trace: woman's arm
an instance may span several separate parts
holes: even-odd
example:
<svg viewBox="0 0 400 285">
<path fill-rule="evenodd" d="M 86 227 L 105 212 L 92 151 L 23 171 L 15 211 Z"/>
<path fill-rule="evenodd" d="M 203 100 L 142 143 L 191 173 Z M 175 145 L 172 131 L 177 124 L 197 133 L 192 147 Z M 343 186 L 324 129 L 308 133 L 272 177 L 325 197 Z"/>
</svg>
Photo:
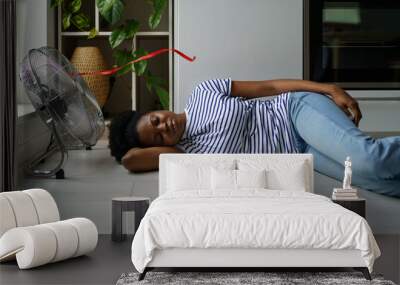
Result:
<svg viewBox="0 0 400 285">
<path fill-rule="evenodd" d="M 333 88 L 333 84 L 327 84 L 304 80 L 286 79 L 280 79 L 278 80 L 250 81 L 232 81 L 231 94 L 233 96 L 238 96 L 250 99 L 253 98 L 272 96 L 287 92 L 302 91 L 306 91 L 326 94 L 330 94 Z"/>
<path fill-rule="evenodd" d="M 158 169 L 159 161 L 159 155 L 163 153 L 180 153 L 183 151 L 174 147 L 165 146 L 161 147 L 136 148 L 131 149 L 122 157 L 121 162 L 124 167 L 130 171 L 135 172 L 153 171 Z"/>
<path fill-rule="evenodd" d="M 348 93 L 338 86 L 333 84 L 320 83 L 306 80 L 284 79 L 279 80 L 251 81 L 232 81 L 231 92 L 231 96 L 237 96 L 249 99 L 276 95 L 287 92 L 304 91 L 313 92 L 331 96 L 334 102 L 349 116 L 353 116 L 353 120 L 357 126 L 362 117 L 357 101 L 348 94 Z"/>
</svg>

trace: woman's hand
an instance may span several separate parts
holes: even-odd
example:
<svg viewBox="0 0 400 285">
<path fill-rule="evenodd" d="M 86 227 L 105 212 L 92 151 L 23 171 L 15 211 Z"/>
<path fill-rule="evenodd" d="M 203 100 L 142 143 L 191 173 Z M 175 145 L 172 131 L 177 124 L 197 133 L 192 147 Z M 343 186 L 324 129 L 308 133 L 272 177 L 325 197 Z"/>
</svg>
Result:
<svg viewBox="0 0 400 285">
<path fill-rule="evenodd" d="M 353 122 L 358 126 L 362 116 L 361 112 L 359 108 L 358 102 L 352 97 L 344 90 L 340 87 L 336 85 L 332 85 L 331 91 L 329 93 L 331 96 L 334 102 L 350 117 L 351 117 Z"/>
</svg>

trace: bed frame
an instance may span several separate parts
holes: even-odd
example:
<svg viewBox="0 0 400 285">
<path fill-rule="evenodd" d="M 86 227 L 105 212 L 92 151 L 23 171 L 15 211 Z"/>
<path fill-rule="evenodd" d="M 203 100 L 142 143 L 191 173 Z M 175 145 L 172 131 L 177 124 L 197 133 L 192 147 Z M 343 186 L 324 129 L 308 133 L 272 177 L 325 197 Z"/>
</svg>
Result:
<svg viewBox="0 0 400 285">
<path fill-rule="evenodd" d="M 200 269 L 208 271 L 215 271 L 212 269 L 234 269 L 234 271 L 252 271 L 256 269 L 260 271 L 273 268 L 279 269 L 283 268 L 288 271 L 292 269 L 299 268 L 303 269 L 308 268 L 317 268 L 322 271 L 322 268 L 330 269 L 339 268 L 352 268 L 363 273 L 364 277 L 368 280 L 372 279 L 359 250 L 330 250 L 308 249 L 239 249 L 235 248 L 229 249 L 191 249 L 171 248 L 173 249 L 156 250 L 152 260 L 143 272 L 139 276 L 139 280 L 143 280 L 147 272 L 157 268 L 160 269 L 169 269 L 173 268 L 182 269 Z"/>
<path fill-rule="evenodd" d="M 349 267 L 362 272 L 367 281 L 372 279 L 359 250 L 340 250 L 318 249 L 265 249 L 231 248 L 217 249 L 171 248 L 169 249 L 156 250 L 152 260 L 145 269 L 139 276 L 139 280 L 143 280 L 147 272 L 154 269 L 178 268 L 190 269 L 201 268 L 211 272 L 215 269 L 226 268 L 236 271 L 256 270 L 262 271 L 266 269 L 277 268 L 293 269 L 298 268 L 326 268 L 328 269 Z M 159 195 L 163 194 L 166 190 L 165 188 L 167 176 L 168 162 L 181 162 L 187 160 L 191 162 L 200 163 L 207 161 L 222 159 L 268 159 L 276 163 L 276 161 L 297 162 L 304 161 L 307 169 L 309 182 L 306 191 L 313 192 L 313 159 L 311 154 L 160 154 L 159 171 Z"/>
</svg>

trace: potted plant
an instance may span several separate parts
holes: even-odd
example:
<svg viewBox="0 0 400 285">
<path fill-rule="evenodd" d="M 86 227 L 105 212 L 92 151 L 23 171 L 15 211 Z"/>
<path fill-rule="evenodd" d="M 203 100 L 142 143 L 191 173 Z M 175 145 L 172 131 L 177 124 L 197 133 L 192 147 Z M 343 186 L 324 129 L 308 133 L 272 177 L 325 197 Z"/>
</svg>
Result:
<svg viewBox="0 0 400 285">
<path fill-rule="evenodd" d="M 100 14 L 112 27 L 111 35 L 109 37 L 109 42 L 110 46 L 113 50 L 113 55 L 116 65 L 120 66 L 149 53 L 142 48 L 134 49 L 124 49 L 118 48 L 123 41 L 133 38 L 139 30 L 140 24 L 137 20 L 133 18 L 126 20 L 124 24 L 116 25 L 123 15 L 125 11 L 125 4 L 124 0 L 96 0 L 96 5 Z M 64 30 L 68 29 L 71 25 L 82 31 L 89 31 L 88 38 L 94 38 L 99 33 L 92 25 L 89 19 L 81 10 L 82 0 L 51 0 L 51 8 L 61 6 L 63 12 L 62 25 Z M 155 92 L 159 98 L 160 102 L 164 109 L 168 109 L 169 105 L 169 94 L 165 87 L 166 81 L 152 74 L 147 67 L 147 60 L 126 66 L 117 72 L 117 76 L 130 72 L 134 72 L 139 76 L 143 76 L 146 81 L 146 86 L 150 92 Z M 148 4 L 152 6 L 152 12 L 148 19 L 148 25 L 151 29 L 155 29 L 159 24 L 168 2 L 167 0 L 147 0 Z"/>
</svg>

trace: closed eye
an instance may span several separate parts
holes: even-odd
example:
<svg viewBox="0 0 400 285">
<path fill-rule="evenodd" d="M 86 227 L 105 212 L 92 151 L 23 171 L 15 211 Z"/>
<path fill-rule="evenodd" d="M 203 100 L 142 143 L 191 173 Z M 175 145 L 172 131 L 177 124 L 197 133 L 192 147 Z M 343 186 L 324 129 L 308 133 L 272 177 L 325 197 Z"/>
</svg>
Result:
<svg viewBox="0 0 400 285">
<path fill-rule="evenodd" d="M 153 126 L 157 126 L 158 125 L 160 121 L 158 117 L 154 116 L 152 116 L 150 120 L 151 120 L 152 127 Z"/>
</svg>

